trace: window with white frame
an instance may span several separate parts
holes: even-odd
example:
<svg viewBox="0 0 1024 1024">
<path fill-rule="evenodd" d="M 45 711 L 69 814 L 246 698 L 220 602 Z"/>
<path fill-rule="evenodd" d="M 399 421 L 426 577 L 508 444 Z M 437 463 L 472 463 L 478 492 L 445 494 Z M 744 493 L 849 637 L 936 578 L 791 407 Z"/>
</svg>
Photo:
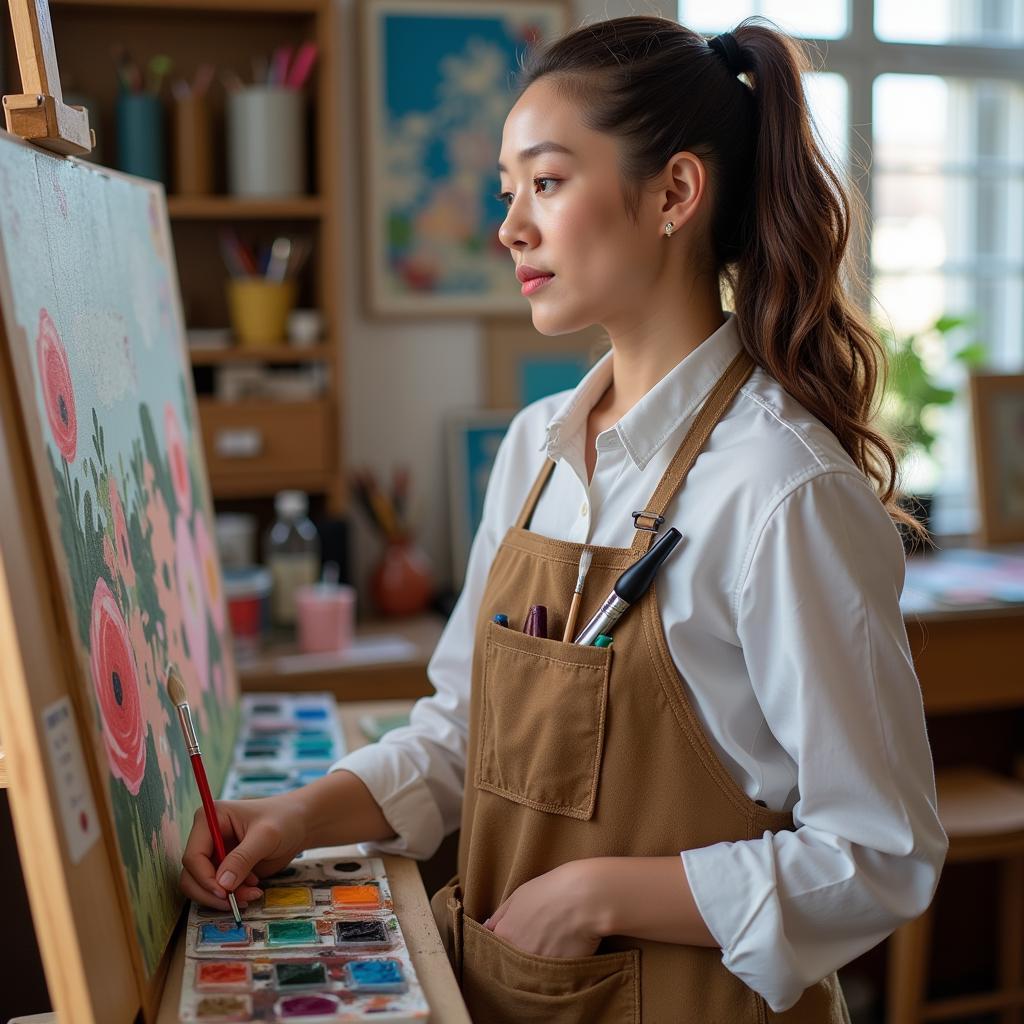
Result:
<svg viewBox="0 0 1024 1024">
<path fill-rule="evenodd" d="M 939 439 L 932 459 L 919 459 L 905 467 L 905 485 L 909 490 L 937 492 L 934 528 L 941 533 L 969 532 L 975 524 L 970 429 L 961 367 L 950 354 L 975 338 L 987 347 L 987 362 L 998 370 L 1018 370 L 1024 363 L 1024 0 L 678 0 L 679 21 L 706 36 L 733 28 L 748 15 L 761 15 L 810 45 L 814 70 L 804 78 L 808 102 L 820 138 L 837 164 L 845 165 L 852 183 L 863 192 L 871 211 L 867 254 L 857 254 L 868 267 L 871 294 L 862 298 L 878 320 L 897 335 L 922 332 L 941 315 L 971 317 L 970 325 L 944 337 L 923 334 L 918 351 L 943 384 L 961 392 L 954 405 L 934 412 Z"/>
</svg>

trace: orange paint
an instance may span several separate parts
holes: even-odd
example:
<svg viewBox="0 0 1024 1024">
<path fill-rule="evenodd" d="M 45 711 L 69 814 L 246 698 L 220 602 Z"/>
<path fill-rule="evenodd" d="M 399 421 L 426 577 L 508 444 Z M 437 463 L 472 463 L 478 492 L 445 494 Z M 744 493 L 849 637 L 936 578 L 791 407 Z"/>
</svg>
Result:
<svg viewBox="0 0 1024 1024">
<path fill-rule="evenodd" d="M 334 886 L 331 890 L 331 899 L 333 907 L 379 907 L 381 902 L 379 886 L 373 885 L 353 885 L 351 886 Z"/>
<path fill-rule="evenodd" d="M 250 980 L 250 968 L 248 964 L 236 961 L 212 961 L 198 963 L 196 971 L 196 987 L 200 989 L 234 987 L 248 987 Z"/>
</svg>

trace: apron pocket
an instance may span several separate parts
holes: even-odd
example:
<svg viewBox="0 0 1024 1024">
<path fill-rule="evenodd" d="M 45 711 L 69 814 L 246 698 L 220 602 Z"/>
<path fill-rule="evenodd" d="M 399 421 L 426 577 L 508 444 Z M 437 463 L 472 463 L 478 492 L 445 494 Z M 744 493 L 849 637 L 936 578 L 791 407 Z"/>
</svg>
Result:
<svg viewBox="0 0 1024 1024">
<path fill-rule="evenodd" d="M 472 1019 L 478 1022 L 528 1024 L 557 1021 L 561 1024 L 637 1024 L 640 1020 L 639 949 L 575 958 L 555 958 L 530 954 L 519 950 L 465 915 L 463 936 L 462 991 Z"/>
<path fill-rule="evenodd" d="M 530 636 L 490 622 L 486 628 L 479 745 L 475 782 L 478 787 L 534 809 L 587 821 L 593 816 L 603 747 L 611 648 L 586 647 Z"/>
<path fill-rule="evenodd" d="M 457 981 L 461 982 L 463 916 L 462 895 L 457 875 L 433 895 L 430 902 L 431 908 L 437 928 Z"/>
</svg>

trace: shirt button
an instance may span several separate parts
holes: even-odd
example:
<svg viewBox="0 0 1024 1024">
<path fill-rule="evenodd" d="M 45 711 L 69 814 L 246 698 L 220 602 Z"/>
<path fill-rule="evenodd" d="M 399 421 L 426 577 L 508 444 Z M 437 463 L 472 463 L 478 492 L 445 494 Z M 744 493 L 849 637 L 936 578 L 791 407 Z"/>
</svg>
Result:
<svg viewBox="0 0 1024 1024">
<path fill-rule="evenodd" d="M 587 502 L 584 502 L 581 506 L 580 513 L 581 517 L 586 517 L 589 513 L 589 507 Z"/>
</svg>

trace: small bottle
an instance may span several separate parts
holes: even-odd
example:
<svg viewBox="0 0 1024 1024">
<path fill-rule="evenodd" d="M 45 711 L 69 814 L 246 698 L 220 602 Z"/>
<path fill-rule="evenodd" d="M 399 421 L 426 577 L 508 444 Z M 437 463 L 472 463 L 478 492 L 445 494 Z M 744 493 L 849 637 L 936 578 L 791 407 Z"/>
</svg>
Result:
<svg viewBox="0 0 1024 1024">
<path fill-rule="evenodd" d="M 266 559 L 272 580 L 271 614 L 275 624 L 281 626 L 294 626 L 296 619 L 295 591 L 298 587 L 316 582 L 320 571 L 320 539 L 316 527 L 308 517 L 308 497 L 302 491 L 286 490 L 278 493 L 275 498 L 276 520 L 266 535 Z"/>
</svg>

